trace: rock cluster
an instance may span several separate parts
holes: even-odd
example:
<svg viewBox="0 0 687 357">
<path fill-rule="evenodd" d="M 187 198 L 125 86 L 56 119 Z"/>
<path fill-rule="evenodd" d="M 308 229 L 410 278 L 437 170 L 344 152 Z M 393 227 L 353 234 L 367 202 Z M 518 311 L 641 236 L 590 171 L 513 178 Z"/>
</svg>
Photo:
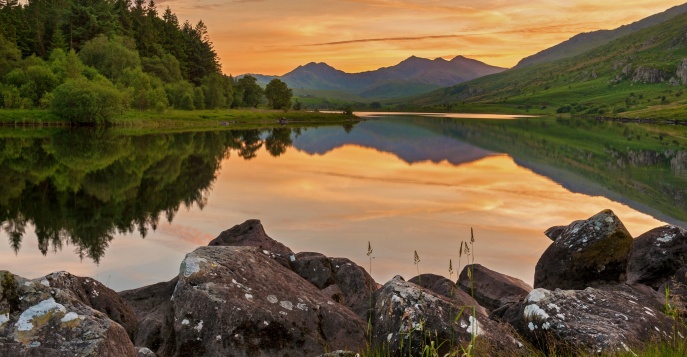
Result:
<svg viewBox="0 0 687 357">
<path fill-rule="evenodd" d="M 365 270 L 348 259 L 307 252 L 295 254 L 289 248 L 269 237 L 258 220 L 251 220 L 227 230 L 209 244 L 186 255 L 177 276 L 169 281 L 117 293 L 93 279 L 57 272 L 31 281 L 4 271 L 0 275 L 0 356 L 354 356 L 371 342 L 393 355 L 420 355 L 426 347 L 433 347 L 440 356 L 454 349 L 472 349 L 476 355 L 531 355 L 534 348 L 549 353 L 611 354 L 634 350 L 649 342 L 683 339 L 686 334 L 673 318 L 687 315 L 687 231 L 675 226 L 659 227 L 633 239 L 613 212 L 606 210 L 588 219 L 550 228 L 545 234 L 553 241 L 536 265 L 534 289 L 526 283 L 476 264 L 465 266 L 456 283 L 439 275 L 424 274 L 406 281 L 400 275 L 379 286 Z"/>
</svg>

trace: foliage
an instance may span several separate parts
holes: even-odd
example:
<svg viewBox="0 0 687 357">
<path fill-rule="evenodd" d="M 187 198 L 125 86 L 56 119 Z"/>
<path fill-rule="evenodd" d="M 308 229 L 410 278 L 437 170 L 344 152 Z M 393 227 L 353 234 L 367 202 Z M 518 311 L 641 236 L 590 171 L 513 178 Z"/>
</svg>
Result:
<svg viewBox="0 0 687 357">
<path fill-rule="evenodd" d="M 268 101 L 268 105 L 273 109 L 289 109 L 291 105 L 291 99 L 293 95 L 292 89 L 288 88 L 287 84 L 279 79 L 274 78 L 267 85 L 265 89 L 265 95 Z"/>
<path fill-rule="evenodd" d="M 236 92 L 238 95 L 234 102 L 236 107 L 250 107 L 257 108 L 261 101 L 264 94 L 264 91 L 257 82 L 256 78 L 250 75 L 246 75 L 238 79 L 236 86 Z"/>
<path fill-rule="evenodd" d="M 57 115 L 74 123 L 83 124 L 92 124 L 107 123 L 115 114 L 119 114 L 123 109 L 123 98 L 121 93 L 110 83 L 106 80 L 102 80 L 95 82 L 82 79 L 70 80 L 55 89 L 51 104 L 51 110 Z"/>
<path fill-rule="evenodd" d="M 112 81 L 117 81 L 123 74 L 126 69 L 133 69 L 141 66 L 140 58 L 136 50 L 131 48 L 133 44 L 131 41 L 121 37 L 113 39 L 109 39 L 103 35 L 100 35 L 95 38 L 85 43 L 82 49 L 79 53 L 79 57 L 85 65 L 94 67 L 101 74 Z"/>
</svg>

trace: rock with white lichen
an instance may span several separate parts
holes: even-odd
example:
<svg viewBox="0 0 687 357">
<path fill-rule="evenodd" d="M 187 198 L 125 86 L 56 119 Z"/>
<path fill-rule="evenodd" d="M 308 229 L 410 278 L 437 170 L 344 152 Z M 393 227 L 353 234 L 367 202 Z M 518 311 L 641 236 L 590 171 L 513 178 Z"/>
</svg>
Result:
<svg viewBox="0 0 687 357">
<path fill-rule="evenodd" d="M 687 231 L 679 227 L 669 225 L 653 229 L 641 235 L 634 240 L 634 251 L 630 259 L 628 267 L 628 282 L 648 285 L 655 289 L 669 280 L 679 269 L 687 264 Z"/>
<path fill-rule="evenodd" d="M 435 293 L 455 301 L 460 305 L 465 306 L 475 306 L 475 307 L 480 315 L 487 315 L 487 310 L 483 307 L 468 293 L 460 289 L 458 285 L 445 277 L 433 274 L 422 274 L 408 280 L 408 282 L 418 285 Z"/>
<path fill-rule="evenodd" d="M 199 247 L 183 259 L 177 282 L 170 297 L 171 308 L 165 320 L 169 331 L 161 334 L 162 341 L 154 352 L 161 356 L 312 356 L 339 349 L 358 349 L 364 347 L 366 324 L 346 307 L 332 301 L 314 286 L 255 247 Z M 144 346 L 152 349 L 156 346 Z"/>
<path fill-rule="evenodd" d="M 507 327 L 490 320 L 478 306 L 467 306 L 409 282 L 404 281 L 402 277 L 396 276 L 381 288 L 376 299 L 373 332 L 374 343 L 379 346 L 387 346 L 391 355 L 422 355 L 423 348 L 434 343 L 441 356 L 449 352 L 451 347 L 459 345 L 468 346 L 474 334 L 479 345 L 474 347 L 485 355 L 500 353 L 510 355 L 517 355 L 524 352 L 522 343 L 510 333 Z"/>
<path fill-rule="evenodd" d="M 565 228 L 558 237 L 547 249 L 540 258 L 535 268 L 534 287 L 550 289 L 583 289 L 600 285 L 626 283 L 626 272 L 629 259 L 633 249 L 633 239 L 618 217 L 610 210 L 605 210 L 588 219 L 574 222 Z"/>
<path fill-rule="evenodd" d="M 680 325 L 662 313 L 662 306 L 656 299 L 651 289 L 642 290 L 623 284 L 579 290 L 549 290 L 541 288 L 533 290 L 523 301 L 502 312 L 500 318 L 515 327 L 519 334 L 544 351 L 554 346 L 558 355 L 570 353 L 580 353 L 584 355 L 624 353 L 640 349 L 650 342 L 672 341 L 684 338 L 685 332 L 677 329 Z"/>
<path fill-rule="evenodd" d="M 269 255 L 285 267 L 289 267 L 289 261 L 293 259 L 294 253 L 285 245 L 273 239 L 267 235 L 261 221 L 256 219 L 250 219 L 223 232 L 216 238 L 209 242 L 208 246 L 251 246 L 255 247 Z"/>
<path fill-rule="evenodd" d="M 49 285 L 47 280 L 43 281 L 29 280 L 5 271 L 0 271 L 0 356 L 71 356 L 136 357 L 136 351 L 123 327 L 110 319 L 103 313 L 92 308 L 84 303 L 68 289 L 63 289 Z"/>
<path fill-rule="evenodd" d="M 123 326 L 127 331 L 130 337 L 133 337 L 138 323 L 136 316 L 131 309 L 121 298 L 116 292 L 94 279 L 86 277 L 79 277 L 66 272 L 55 272 L 44 277 L 35 279 L 33 281 L 55 288 L 71 291 L 75 297 L 85 304 L 99 311 L 104 313 L 112 320 Z"/>
</svg>

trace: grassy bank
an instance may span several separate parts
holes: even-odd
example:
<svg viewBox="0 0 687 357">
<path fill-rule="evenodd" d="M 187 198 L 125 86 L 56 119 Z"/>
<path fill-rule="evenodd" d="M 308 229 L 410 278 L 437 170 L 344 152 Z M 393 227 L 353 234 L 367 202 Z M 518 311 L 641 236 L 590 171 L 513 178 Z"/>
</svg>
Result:
<svg viewBox="0 0 687 357">
<path fill-rule="evenodd" d="M 160 113 L 153 111 L 142 111 L 130 110 L 112 119 L 111 124 L 116 127 L 123 127 L 145 129 L 177 129 L 246 128 L 252 128 L 264 126 L 272 126 L 280 124 L 341 124 L 352 121 L 357 121 L 358 117 L 337 113 L 325 113 L 305 111 L 284 111 L 253 109 L 207 110 L 184 111 L 171 109 Z M 52 112 L 44 110 L 0 110 L 0 126 L 9 127 L 35 127 L 70 126 L 70 122 L 56 116 Z"/>
</svg>

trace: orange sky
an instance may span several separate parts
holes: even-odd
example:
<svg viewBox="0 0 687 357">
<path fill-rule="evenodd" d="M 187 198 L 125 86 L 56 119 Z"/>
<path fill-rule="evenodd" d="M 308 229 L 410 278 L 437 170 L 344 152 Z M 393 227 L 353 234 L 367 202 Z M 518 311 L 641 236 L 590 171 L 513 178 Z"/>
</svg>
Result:
<svg viewBox="0 0 687 357">
<path fill-rule="evenodd" d="M 156 3 L 160 10 L 168 6 L 178 15 L 181 21 L 188 20 L 194 23 L 201 19 L 207 24 L 212 41 L 221 59 L 224 73 L 231 74 L 256 73 L 281 75 L 300 65 L 310 62 L 325 62 L 346 72 L 356 72 L 394 65 L 412 55 L 428 58 L 444 57 L 451 58 L 459 54 L 498 66 L 511 67 L 522 58 L 561 42 L 578 33 L 602 29 L 611 29 L 643 18 L 684 2 L 680 0 L 659 1 L 653 0 L 489 0 L 476 1 L 456 0 L 304 0 L 294 1 L 272 0 L 161 0 Z"/>
</svg>

